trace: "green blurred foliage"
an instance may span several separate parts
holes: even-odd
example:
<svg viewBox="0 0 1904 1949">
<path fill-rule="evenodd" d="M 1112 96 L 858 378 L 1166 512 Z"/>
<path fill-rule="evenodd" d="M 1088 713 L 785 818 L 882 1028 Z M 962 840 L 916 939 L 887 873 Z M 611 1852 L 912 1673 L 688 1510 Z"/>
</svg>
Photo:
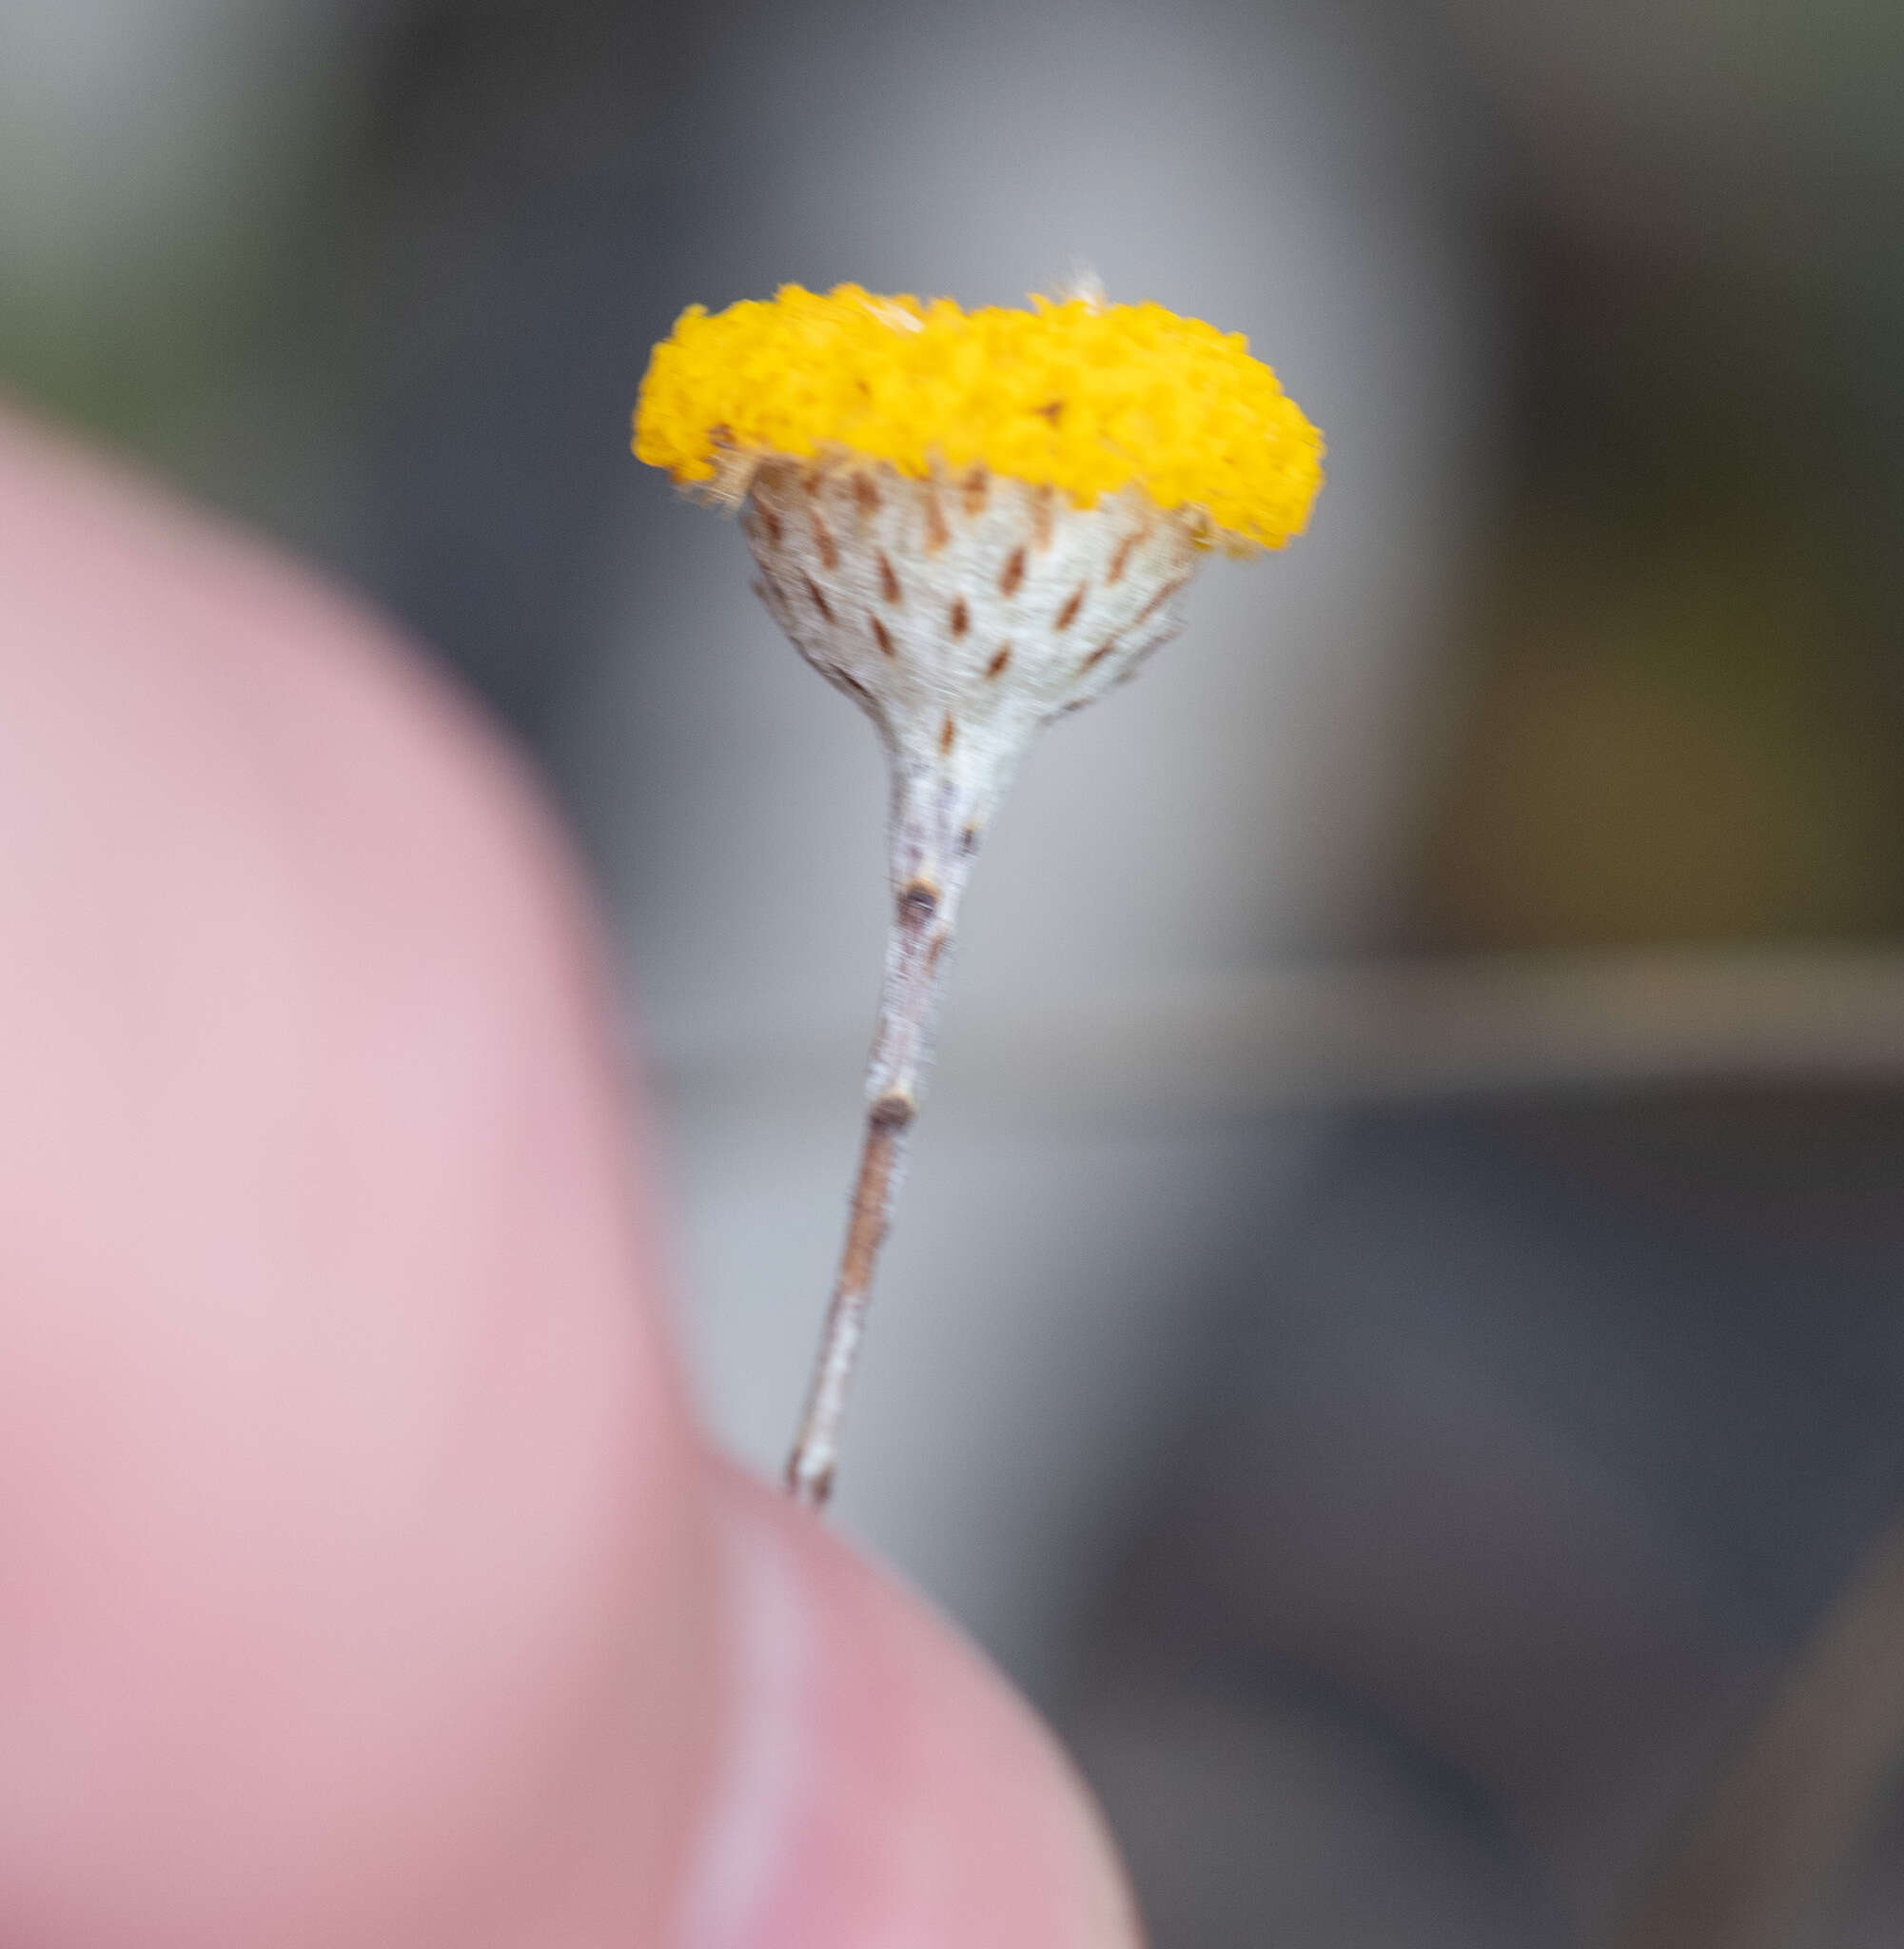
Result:
<svg viewBox="0 0 1904 1949">
<path fill-rule="evenodd" d="M 1904 728 L 1884 674 L 1883 646 L 1842 587 L 1790 536 L 1749 520 L 1622 530 L 1615 524 L 1529 517 L 1509 541 L 1490 644 L 1427 846 L 1424 891 L 1433 933 L 1443 942 L 1486 949 L 1860 935 L 1893 930 L 1904 919 Z"/>
</svg>

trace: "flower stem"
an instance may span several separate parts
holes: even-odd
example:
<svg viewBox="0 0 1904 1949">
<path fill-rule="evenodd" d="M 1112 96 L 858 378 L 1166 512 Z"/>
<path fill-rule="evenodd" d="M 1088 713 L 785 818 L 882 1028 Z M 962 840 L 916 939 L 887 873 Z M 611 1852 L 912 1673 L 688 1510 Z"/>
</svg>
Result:
<svg viewBox="0 0 1904 1949">
<path fill-rule="evenodd" d="M 788 1493 L 815 1509 L 824 1507 L 832 1491 L 848 1396 L 870 1305 L 873 1275 L 903 1175 L 952 946 L 957 911 L 980 832 L 979 818 L 994 794 L 938 763 L 909 763 L 895 752 L 890 835 L 893 914 L 890 926 L 880 1011 L 866 1078 L 867 1122 L 843 1251 L 800 1426 L 784 1475 Z"/>
<path fill-rule="evenodd" d="M 870 1112 L 853 1198 L 847 1238 L 799 1429 L 786 1469 L 787 1492 L 812 1508 L 823 1508 L 831 1496 L 849 1391 L 862 1339 L 878 1252 L 888 1230 L 907 1145 L 906 1124 Z"/>
</svg>

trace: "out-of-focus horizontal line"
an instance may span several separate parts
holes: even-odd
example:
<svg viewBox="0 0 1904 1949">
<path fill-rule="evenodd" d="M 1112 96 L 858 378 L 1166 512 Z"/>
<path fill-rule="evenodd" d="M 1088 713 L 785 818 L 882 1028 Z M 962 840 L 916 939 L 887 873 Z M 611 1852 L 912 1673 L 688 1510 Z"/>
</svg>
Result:
<svg viewBox="0 0 1904 1949">
<path fill-rule="evenodd" d="M 952 1003 L 938 1098 L 950 1108 L 1009 1096 L 1032 1115 L 1237 1114 L 1286 1105 L 1368 1102 L 1540 1089 L 1694 1080 L 1904 1081 L 1904 954 L 1684 950 L 1316 966 L 1089 997 L 1069 1008 L 988 1014 Z M 802 1095 L 809 1081 L 836 1101 L 846 1092 L 864 1040 L 714 1048 L 660 1057 L 668 1093 L 704 1102 L 776 1076 L 780 1092 Z"/>
</svg>

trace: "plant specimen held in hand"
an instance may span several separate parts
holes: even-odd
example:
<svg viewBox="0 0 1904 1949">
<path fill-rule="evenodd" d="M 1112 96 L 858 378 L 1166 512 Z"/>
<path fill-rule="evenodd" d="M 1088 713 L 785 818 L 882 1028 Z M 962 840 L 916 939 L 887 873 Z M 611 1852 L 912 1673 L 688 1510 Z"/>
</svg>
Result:
<svg viewBox="0 0 1904 1949">
<path fill-rule="evenodd" d="M 1105 694 L 1180 630 L 1186 589 L 1207 554 L 1277 548 L 1303 528 L 1321 479 L 1322 438 L 1242 339 L 1151 305 L 1107 305 L 1093 295 L 974 310 L 842 285 L 823 296 L 794 286 L 714 315 L 691 306 L 653 355 L 635 413 L 635 454 L 711 499 L 739 507 L 765 604 L 807 661 L 871 716 L 890 758 L 892 915 L 881 1004 L 867 1079 L 867 1122 L 844 1251 L 787 1478 L 790 1491 L 817 1507 L 827 1501 L 875 1265 L 903 1171 L 967 877 L 982 837 L 1025 750 L 1043 724 Z"/>
</svg>

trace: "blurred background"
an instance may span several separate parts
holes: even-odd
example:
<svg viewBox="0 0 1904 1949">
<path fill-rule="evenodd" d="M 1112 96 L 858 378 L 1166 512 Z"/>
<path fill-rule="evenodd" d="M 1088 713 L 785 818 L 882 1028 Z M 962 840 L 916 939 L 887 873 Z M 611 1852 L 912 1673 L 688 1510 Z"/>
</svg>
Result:
<svg viewBox="0 0 1904 1949">
<path fill-rule="evenodd" d="M 678 1217 L 681 1330 L 710 1423 L 766 1469 L 789 1436 L 842 1224 L 885 922 L 880 762 L 870 729 L 803 669 L 753 600 L 741 537 L 627 456 L 627 420 L 647 350 L 683 306 L 837 282 L 1010 304 L 1075 271 L 1244 332 L 1329 439 L 1329 479 L 1308 536 L 1270 561 L 1209 568 L 1180 644 L 1036 752 L 977 874 L 936 1086 L 887 1265 L 844 1471 L 840 1522 L 955 1614 L 1057 1723 L 1108 1805 L 1161 1948 L 1558 1945 L 1606 1936 L 1837 1634 L 1902 1604 L 1880 1567 L 1904 1480 L 1904 16 L 1885 0 L 0 0 L 0 386 L 313 558 L 402 620 L 538 759 L 614 913 Z M 1761 1939 L 1856 1949 L 1904 1940 L 1904 1747 L 1879 1728 L 1792 1911 Z"/>
</svg>

